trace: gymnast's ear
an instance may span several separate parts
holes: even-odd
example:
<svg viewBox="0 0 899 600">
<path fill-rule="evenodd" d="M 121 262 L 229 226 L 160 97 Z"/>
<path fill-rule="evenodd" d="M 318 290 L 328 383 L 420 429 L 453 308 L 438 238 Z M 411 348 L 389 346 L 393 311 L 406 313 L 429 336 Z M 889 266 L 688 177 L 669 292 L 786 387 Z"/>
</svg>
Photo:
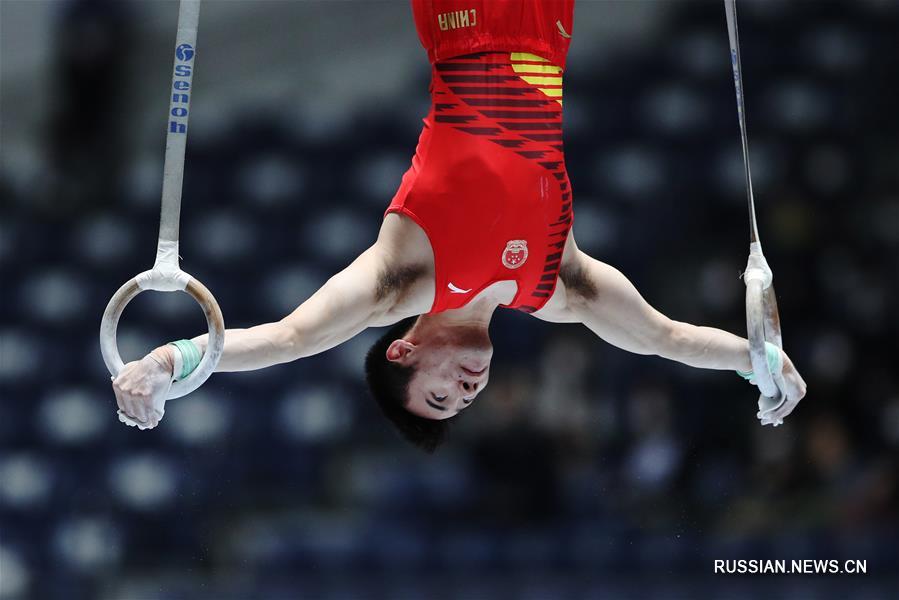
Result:
<svg viewBox="0 0 899 600">
<path fill-rule="evenodd" d="M 409 366 L 412 352 L 416 348 L 415 344 L 403 339 L 395 339 L 388 347 L 386 353 L 386 357 L 388 361 L 397 363 L 404 366 Z"/>
</svg>

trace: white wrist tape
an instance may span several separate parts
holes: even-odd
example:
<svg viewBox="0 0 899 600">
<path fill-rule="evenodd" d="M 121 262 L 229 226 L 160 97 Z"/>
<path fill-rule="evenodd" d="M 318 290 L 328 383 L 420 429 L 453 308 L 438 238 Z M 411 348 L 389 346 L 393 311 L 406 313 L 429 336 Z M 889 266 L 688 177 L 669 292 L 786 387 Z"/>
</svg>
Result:
<svg viewBox="0 0 899 600">
<path fill-rule="evenodd" d="M 754 242 L 750 244 L 750 252 L 746 269 L 743 275 L 744 283 L 754 280 L 758 280 L 762 281 L 763 289 L 767 289 L 771 284 L 773 280 L 773 274 L 762 252 L 760 242 Z"/>
<path fill-rule="evenodd" d="M 153 268 L 136 276 L 137 285 L 142 289 L 160 291 L 184 291 L 192 277 L 180 269 L 178 258 L 178 242 L 159 240 L 157 250 L 157 256 Z"/>
</svg>

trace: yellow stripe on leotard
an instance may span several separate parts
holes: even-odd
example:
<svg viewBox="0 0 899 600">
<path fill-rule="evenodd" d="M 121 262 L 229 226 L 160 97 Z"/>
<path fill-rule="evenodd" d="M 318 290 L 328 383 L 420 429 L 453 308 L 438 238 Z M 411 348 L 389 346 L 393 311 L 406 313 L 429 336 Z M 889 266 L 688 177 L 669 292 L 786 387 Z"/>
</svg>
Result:
<svg viewBox="0 0 899 600">
<path fill-rule="evenodd" d="M 535 65 L 526 63 L 549 63 L 548 60 L 533 54 L 527 53 L 511 52 L 510 61 L 514 72 L 519 75 L 521 80 L 531 85 L 538 86 L 562 86 L 562 71 L 561 67 L 549 64 Z M 538 87 L 540 92 L 562 105 L 562 87 L 550 88 Z"/>
<path fill-rule="evenodd" d="M 513 61 L 512 65 L 513 69 L 516 73 L 527 74 L 562 74 L 562 68 L 554 65 L 539 65 L 515 63 Z"/>
<path fill-rule="evenodd" d="M 561 85 L 562 81 L 562 76 L 538 76 L 520 75 L 520 78 L 524 81 L 533 85 Z"/>
<path fill-rule="evenodd" d="M 549 62 L 548 60 L 533 54 L 529 53 L 511 52 L 511 59 L 513 62 L 520 61 L 543 62 Z"/>
</svg>

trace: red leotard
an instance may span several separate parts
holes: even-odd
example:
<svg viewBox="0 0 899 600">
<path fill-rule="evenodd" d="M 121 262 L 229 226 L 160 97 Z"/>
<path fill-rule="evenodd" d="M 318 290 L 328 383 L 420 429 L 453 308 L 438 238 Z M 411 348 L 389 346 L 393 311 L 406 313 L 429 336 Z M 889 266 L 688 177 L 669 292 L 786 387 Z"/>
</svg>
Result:
<svg viewBox="0 0 899 600">
<path fill-rule="evenodd" d="M 485 51 L 435 62 L 432 69 L 432 108 L 426 118 L 413 161 L 387 211 L 410 216 L 427 233 L 435 259 L 435 298 L 430 313 L 462 307 L 489 285 L 498 281 L 515 280 L 519 291 L 507 307 L 532 312 L 543 306 L 555 289 L 562 253 L 572 223 L 571 192 L 562 149 L 561 65 L 527 52 L 538 47 L 561 45 L 557 40 L 540 38 L 545 33 L 567 41 L 556 28 L 523 30 L 523 43 L 506 46 L 507 37 L 499 35 L 500 46 L 486 43 L 494 25 L 500 33 L 509 27 L 506 21 L 490 21 L 482 12 L 495 4 L 506 5 L 504 15 L 515 5 L 523 15 L 543 14 L 557 2 L 486 0 L 471 2 L 413 0 L 419 34 L 425 29 L 421 19 L 439 9 L 440 14 L 476 5 L 478 34 L 471 44 Z M 437 40 L 436 49 L 461 46 L 457 40 L 448 46 Z M 465 22 L 456 14 L 446 27 Z M 421 35 L 428 52 L 436 46 Z M 565 32 L 570 32 L 570 11 Z M 574 4 L 566 0 L 558 6 Z"/>
</svg>

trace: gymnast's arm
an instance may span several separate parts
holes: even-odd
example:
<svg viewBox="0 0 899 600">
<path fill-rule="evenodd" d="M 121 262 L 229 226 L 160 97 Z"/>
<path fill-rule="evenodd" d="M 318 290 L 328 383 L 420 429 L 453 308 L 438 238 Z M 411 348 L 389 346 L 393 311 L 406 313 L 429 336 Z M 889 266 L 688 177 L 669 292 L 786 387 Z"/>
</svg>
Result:
<svg viewBox="0 0 899 600">
<path fill-rule="evenodd" d="M 403 315 L 395 316 L 391 308 L 395 295 L 379 290 L 380 275 L 385 269 L 390 256 L 396 255 L 380 240 L 359 256 L 351 265 L 332 277 L 314 294 L 290 314 L 279 321 L 244 329 L 226 329 L 223 353 L 216 371 L 241 371 L 258 369 L 323 352 L 351 338 L 369 326 L 390 324 L 390 319 L 397 320 Z M 155 427 L 164 413 L 165 395 L 169 387 L 174 367 L 173 346 L 166 345 L 156 349 L 142 359 L 127 364 L 112 383 L 119 409 L 143 429 Z M 208 335 L 193 338 L 201 352 L 205 351 Z"/>
<path fill-rule="evenodd" d="M 560 272 L 560 292 L 552 305 L 534 315 L 549 320 L 582 323 L 602 339 L 629 352 L 645 355 L 656 355 L 699 368 L 751 371 L 748 340 L 719 329 L 699 326 L 672 320 L 651 306 L 628 279 L 618 270 L 587 255 L 575 247 L 565 249 L 574 251 L 573 258 L 565 261 Z"/>
<path fill-rule="evenodd" d="M 747 339 L 716 328 L 694 325 L 670 319 L 647 303 L 634 286 L 620 271 L 581 252 L 571 237 L 564 252 L 571 257 L 564 260 L 560 274 L 559 290 L 547 305 L 533 315 L 548 321 L 582 323 L 604 340 L 618 347 L 637 354 L 656 355 L 698 368 L 747 371 L 752 370 Z M 783 371 L 789 394 L 799 398 L 805 395 L 805 384 L 787 355 L 781 350 L 783 361 Z"/>
<path fill-rule="evenodd" d="M 224 349 L 216 370 L 220 372 L 254 370 L 318 354 L 345 342 L 370 326 L 388 326 L 406 317 L 422 312 L 412 299 L 428 295 L 414 294 L 421 282 L 430 281 L 425 265 L 431 252 L 423 232 L 413 223 L 390 213 L 382 222 L 377 241 L 346 268 L 332 277 L 314 294 L 290 314 L 279 321 L 256 326 L 248 329 L 230 329 L 226 331 Z M 192 340 L 204 353 L 209 335 L 204 334 Z M 171 355 L 173 347 L 167 346 L 162 349 Z"/>
<path fill-rule="evenodd" d="M 323 286 L 291 313 L 279 321 L 259 325 L 245 329 L 230 329 L 226 330 L 224 350 L 216 371 L 225 372 L 255 370 L 324 352 L 350 339 L 368 327 L 381 324 L 392 300 L 389 296 L 378 297 L 378 276 L 386 267 L 384 250 L 376 244 L 358 256 L 348 267 L 331 277 Z M 203 353 L 206 349 L 208 333 L 192 339 Z"/>
<path fill-rule="evenodd" d="M 563 262 L 560 274 L 559 291 L 546 306 L 533 314 L 543 319 L 560 322 L 581 322 L 603 339 L 616 346 L 634 353 L 659 356 L 698 368 L 737 370 L 747 372 L 752 370 L 748 340 L 722 330 L 675 321 L 662 314 L 647 303 L 628 279 L 618 270 L 579 251 L 571 238 L 565 252 L 571 251 L 572 258 Z M 806 393 L 806 384 L 785 352 L 781 351 L 785 401 L 769 415 L 771 423 L 788 416 Z"/>
</svg>

